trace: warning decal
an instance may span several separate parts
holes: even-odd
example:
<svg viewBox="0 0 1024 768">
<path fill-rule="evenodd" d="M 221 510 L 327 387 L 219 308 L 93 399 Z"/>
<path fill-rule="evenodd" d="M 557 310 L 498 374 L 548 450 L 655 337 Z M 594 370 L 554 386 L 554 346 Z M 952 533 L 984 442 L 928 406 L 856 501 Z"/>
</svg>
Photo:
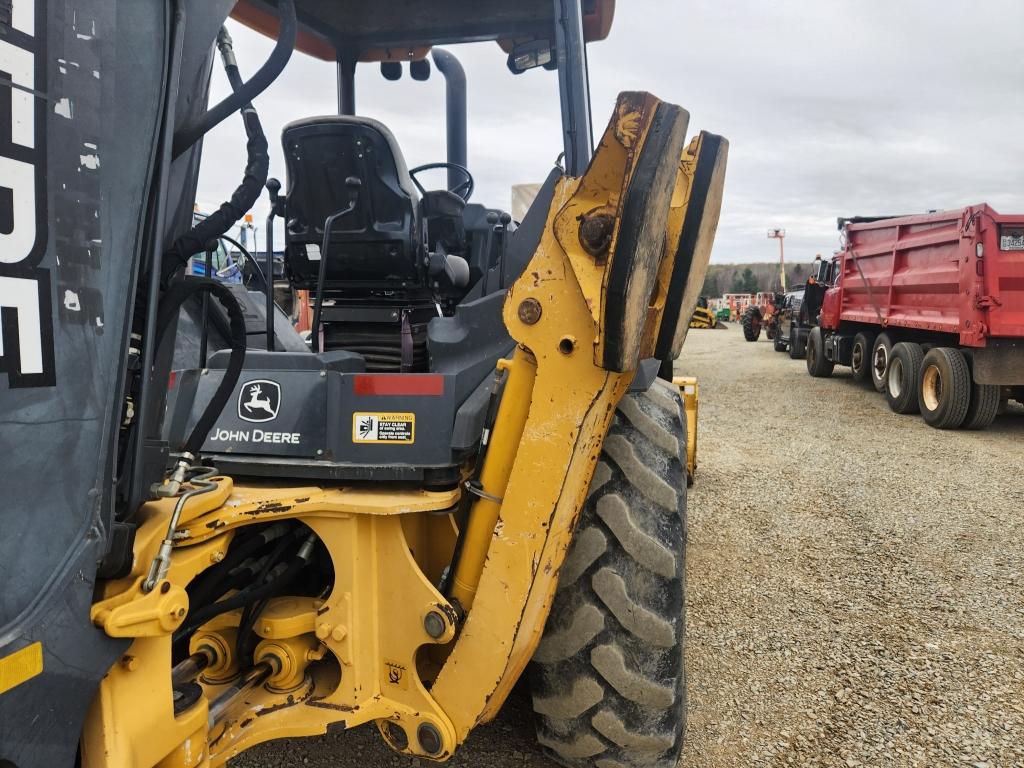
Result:
<svg viewBox="0 0 1024 768">
<path fill-rule="evenodd" d="M 387 443 L 410 444 L 414 443 L 415 423 L 415 413 L 375 412 L 354 412 L 353 417 L 353 433 L 352 438 L 354 443 Z"/>
</svg>

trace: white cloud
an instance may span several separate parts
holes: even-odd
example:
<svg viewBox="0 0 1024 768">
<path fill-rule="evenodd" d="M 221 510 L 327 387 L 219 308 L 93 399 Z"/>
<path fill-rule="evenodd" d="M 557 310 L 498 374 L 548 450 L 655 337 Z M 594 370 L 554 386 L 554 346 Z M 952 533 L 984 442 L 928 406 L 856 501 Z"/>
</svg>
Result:
<svg viewBox="0 0 1024 768">
<path fill-rule="evenodd" d="M 1019 147 L 1024 104 L 1024 4 L 1016 0 L 989 0 L 982 6 L 968 3 L 877 0 L 732 0 L 619 0 L 611 37 L 589 48 L 595 133 L 601 132 L 618 91 L 644 88 L 691 111 L 690 133 L 704 129 L 727 136 L 731 143 L 725 202 L 713 259 L 719 263 L 774 259 L 778 245 L 765 236 L 769 227 L 787 228 L 787 259 L 807 260 L 836 247 L 836 216 L 916 212 L 986 201 L 1003 211 L 1024 210 L 1024 156 Z M 491 43 L 452 47 L 467 68 L 470 112 L 470 166 L 478 180 L 476 200 L 507 208 L 511 184 L 542 179 L 561 149 L 557 77 L 543 70 L 512 77 L 497 46 Z M 444 159 L 443 80 L 436 72 L 428 82 L 384 82 L 374 65 L 363 65 L 357 78 L 358 112 L 384 120 L 394 131 L 411 165 Z M 335 66 L 297 54 L 283 76 L 256 103 L 272 146 L 272 175 L 284 176 L 279 140 L 281 128 L 291 119 L 336 111 Z M 210 210 L 231 193 L 244 165 L 244 141 L 237 120 L 228 120 L 207 137 L 199 193 L 200 206 Z M 271 43 L 234 24 L 232 30 L 243 75 L 253 72 L 269 54 Z M 215 72 L 212 99 L 219 99 L 227 90 L 221 73 Z M 262 220 L 266 209 L 262 202 L 254 213 Z"/>
</svg>

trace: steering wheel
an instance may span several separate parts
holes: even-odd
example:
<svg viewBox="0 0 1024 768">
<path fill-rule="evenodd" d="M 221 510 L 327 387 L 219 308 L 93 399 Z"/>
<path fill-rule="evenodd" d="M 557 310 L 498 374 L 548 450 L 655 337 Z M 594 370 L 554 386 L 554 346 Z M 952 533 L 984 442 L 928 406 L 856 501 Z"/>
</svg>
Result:
<svg viewBox="0 0 1024 768">
<path fill-rule="evenodd" d="M 465 180 L 454 187 L 450 191 L 468 203 L 475 187 L 475 180 L 467 168 L 459 164 L 447 162 L 436 162 L 417 166 L 409 171 L 410 176 L 418 189 L 424 195 L 427 191 L 416 178 L 416 174 L 424 171 L 438 169 L 453 169 L 465 176 Z"/>
</svg>

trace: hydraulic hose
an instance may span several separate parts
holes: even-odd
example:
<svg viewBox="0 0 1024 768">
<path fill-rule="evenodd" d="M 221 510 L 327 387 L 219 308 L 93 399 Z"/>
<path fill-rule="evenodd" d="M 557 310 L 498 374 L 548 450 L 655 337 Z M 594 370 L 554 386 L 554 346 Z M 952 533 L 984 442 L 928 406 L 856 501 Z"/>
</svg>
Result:
<svg viewBox="0 0 1024 768">
<path fill-rule="evenodd" d="M 191 605 L 203 605 L 227 591 L 234 582 L 237 572 L 242 571 L 240 567 L 287 532 L 287 526 L 283 523 L 278 523 L 260 530 L 241 541 L 233 541 L 224 560 L 195 580 L 189 589 Z"/>
<path fill-rule="evenodd" d="M 235 594 L 228 598 L 203 607 L 190 616 L 187 625 L 176 632 L 175 635 L 186 636 L 211 619 L 226 612 L 242 607 L 272 594 L 275 590 L 285 588 L 309 562 L 315 537 L 311 536 L 300 548 L 298 552 L 286 563 L 280 563 L 275 569 L 271 570 L 265 583 L 250 587 Z"/>
<path fill-rule="evenodd" d="M 198 454 L 210 430 L 216 422 L 234 390 L 243 368 L 247 342 L 245 318 L 240 305 L 228 288 L 216 281 L 205 278 L 194 278 L 174 283 L 164 294 L 161 300 L 157 320 L 157 347 L 161 342 L 163 336 L 185 301 L 193 295 L 204 292 L 212 294 L 228 314 L 231 350 L 227 368 L 219 385 L 183 446 L 182 451 L 193 456 Z"/>
<path fill-rule="evenodd" d="M 258 200 L 269 173 L 268 143 L 257 113 L 250 101 L 246 100 L 238 107 L 241 111 L 247 138 L 247 162 L 242 181 L 229 200 L 225 202 L 212 214 L 196 224 L 184 235 L 178 238 L 164 256 L 161 279 L 165 284 L 189 257 L 206 249 L 208 243 L 224 236 Z M 242 83 L 233 51 L 233 42 L 226 30 L 222 28 L 217 39 L 217 44 L 222 56 L 225 72 L 236 96 L 247 86 Z"/>
<path fill-rule="evenodd" d="M 251 79 L 237 88 L 234 92 L 194 121 L 175 132 L 171 157 L 176 158 L 193 145 L 215 126 L 258 96 L 280 75 L 290 58 L 294 50 L 297 27 L 294 0 L 279 0 L 280 24 L 277 42 L 269 58 Z"/>
</svg>

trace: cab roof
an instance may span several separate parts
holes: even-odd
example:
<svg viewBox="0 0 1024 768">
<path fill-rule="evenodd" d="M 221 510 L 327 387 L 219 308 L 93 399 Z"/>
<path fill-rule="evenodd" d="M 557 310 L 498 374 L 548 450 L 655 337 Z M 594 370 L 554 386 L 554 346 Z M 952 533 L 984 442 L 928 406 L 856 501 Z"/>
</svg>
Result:
<svg viewBox="0 0 1024 768">
<path fill-rule="evenodd" d="M 382 0 L 294 0 L 300 27 L 296 43 L 297 49 L 315 57 L 331 61 L 339 59 L 342 53 L 364 59 L 422 58 L 433 45 L 499 40 L 505 48 L 513 41 L 554 38 L 555 4 L 552 0 Z M 278 28 L 277 0 L 239 0 L 231 14 L 236 20 L 270 37 L 276 37 Z M 609 33 L 616 0 L 581 0 L 584 14 L 584 39 L 589 42 L 605 39 Z"/>
</svg>

